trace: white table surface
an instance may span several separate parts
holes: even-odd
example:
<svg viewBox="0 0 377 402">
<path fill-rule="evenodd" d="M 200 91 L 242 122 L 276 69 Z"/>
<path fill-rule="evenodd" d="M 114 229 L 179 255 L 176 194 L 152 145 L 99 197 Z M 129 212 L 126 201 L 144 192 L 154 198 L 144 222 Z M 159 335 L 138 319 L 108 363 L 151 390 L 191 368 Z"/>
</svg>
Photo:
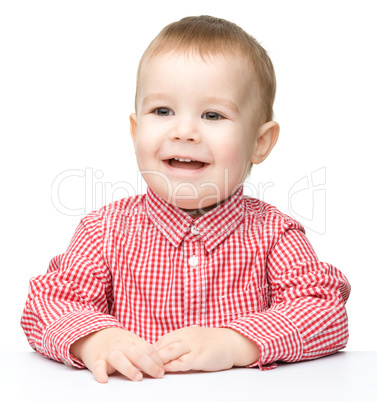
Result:
<svg viewBox="0 0 377 402">
<path fill-rule="evenodd" d="M 276 369 L 267 371 L 256 369 L 236 368 L 222 372 L 210 373 L 203 372 L 168 374 L 162 379 L 145 378 L 140 382 L 134 383 L 119 375 L 110 376 L 108 384 L 98 384 L 89 371 L 71 368 L 59 363 L 44 358 L 33 352 L 0 352 L 0 395 L 2 401 L 32 402 L 57 401 L 162 401 L 166 402 L 173 401 L 209 402 L 214 401 L 298 401 L 302 402 L 311 401 L 331 402 L 336 401 L 377 401 L 377 352 L 342 352 L 317 360 L 288 364 L 280 363 Z"/>
</svg>

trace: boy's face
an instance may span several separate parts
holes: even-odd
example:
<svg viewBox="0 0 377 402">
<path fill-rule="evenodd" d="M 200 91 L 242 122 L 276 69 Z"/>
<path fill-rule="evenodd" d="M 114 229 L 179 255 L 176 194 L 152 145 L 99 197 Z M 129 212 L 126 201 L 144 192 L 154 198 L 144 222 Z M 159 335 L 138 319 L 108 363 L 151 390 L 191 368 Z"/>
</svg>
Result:
<svg viewBox="0 0 377 402">
<path fill-rule="evenodd" d="M 161 197 L 170 203 L 184 209 L 199 209 L 217 204 L 232 195 L 240 186 L 246 178 L 251 162 L 260 163 L 255 154 L 261 154 L 257 149 L 258 127 L 258 112 L 256 88 L 247 78 L 250 74 L 247 64 L 239 58 L 217 56 L 213 59 L 205 61 L 198 55 L 166 54 L 145 61 L 141 67 L 137 105 L 137 114 L 131 114 L 131 132 L 135 146 L 138 165 L 143 177 L 150 188 Z"/>
</svg>

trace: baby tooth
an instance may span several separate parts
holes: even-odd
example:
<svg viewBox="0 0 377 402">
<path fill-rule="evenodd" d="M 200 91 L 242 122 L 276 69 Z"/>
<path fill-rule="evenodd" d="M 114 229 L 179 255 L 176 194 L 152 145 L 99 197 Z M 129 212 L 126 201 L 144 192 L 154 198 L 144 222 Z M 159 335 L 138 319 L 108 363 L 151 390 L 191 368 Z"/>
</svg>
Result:
<svg viewBox="0 0 377 402">
<path fill-rule="evenodd" d="M 182 162 L 189 162 L 194 161 L 194 160 L 187 158 L 173 158 L 176 160 Z"/>
</svg>

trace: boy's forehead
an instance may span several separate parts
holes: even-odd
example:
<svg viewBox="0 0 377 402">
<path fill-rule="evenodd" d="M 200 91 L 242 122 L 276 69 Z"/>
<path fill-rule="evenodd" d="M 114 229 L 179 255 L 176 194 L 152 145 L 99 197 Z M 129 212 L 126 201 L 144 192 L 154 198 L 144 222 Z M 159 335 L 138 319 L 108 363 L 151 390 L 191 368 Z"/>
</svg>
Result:
<svg viewBox="0 0 377 402">
<path fill-rule="evenodd" d="M 207 55 L 203 56 L 197 53 L 169 52 L 161 54 L 145 59 L 140 69 L 139 80 L 139 89 L 145 89 L 145 85 L 150 86 L 157 86 L 161 80 L 169 81 L 174 76 L 181 74 L 182 81 L 199 80 L 208 80 L 208 84 L 212 84 L 219 89 L 232 83 L 243 88 L 250 82 L 254 75 L 250 66 L 244 58 L 240 57 L 234 57 L 230 55 Z M 215 81 L 220 73 L 226 71 L 221 77 L 222 81 Z M 214 78 L 210 80 L 212 73 Z"/>
<path fill-rule="evenodd" d="M 169 74 L 169 71 L 174 71 L 177 64 L 181 70 L 186 70 L 184 73 L 186 78 L 194 74 L 198 71 L 217 71 L 222 66 L 227 66 L 229 72 L 227 77 L 229 81 L 235 78 L 240 78 L 240 72 L 242 75 L 242 79 L 245 84 L 253 84 L 256 80 L 253 67 L 249 61 L 240 54 L 234 53 L 202 54 L 192 51 L 188 52 L 180 51 L 170 51 L 153 55 L 145 58 L 140 66 L 138 77 L 138 87 L 144 84 L 146 78 L 154 80 L 158 78 L 158 74 L 164 75 Z M 193 66 L 197 66 L 197 69 L 193 70 Z"/>
</svg>

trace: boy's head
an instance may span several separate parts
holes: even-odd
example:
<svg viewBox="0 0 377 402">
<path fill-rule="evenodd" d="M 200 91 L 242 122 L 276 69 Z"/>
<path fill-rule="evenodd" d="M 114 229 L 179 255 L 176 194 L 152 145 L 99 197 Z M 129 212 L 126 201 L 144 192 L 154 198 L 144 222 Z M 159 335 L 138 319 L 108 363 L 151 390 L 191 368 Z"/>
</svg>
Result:
<svg viewBox="0 0 377 402">
<path fill-rule="evenodd" d="M 265 50 L 249 35 L 236 25 L 224 20 L 207 16 L 185 18 L 164 28 L 148 47 L 139 64 L 135 105 L 136 113 L 131 115 L 131 132 L 135 145 L 139 167 L 149 187 L 170 203 L 185 209 L 199 209 L 218 204 L 236 191 L 245 179 L 253 163 L 259 163 L 263 161 L 276 143 L 279 129 L 277 123 L 271 121 L 273 113 L 273 104 L 275 93 L 275 76 L 272 64 Z"/>
</svg>

